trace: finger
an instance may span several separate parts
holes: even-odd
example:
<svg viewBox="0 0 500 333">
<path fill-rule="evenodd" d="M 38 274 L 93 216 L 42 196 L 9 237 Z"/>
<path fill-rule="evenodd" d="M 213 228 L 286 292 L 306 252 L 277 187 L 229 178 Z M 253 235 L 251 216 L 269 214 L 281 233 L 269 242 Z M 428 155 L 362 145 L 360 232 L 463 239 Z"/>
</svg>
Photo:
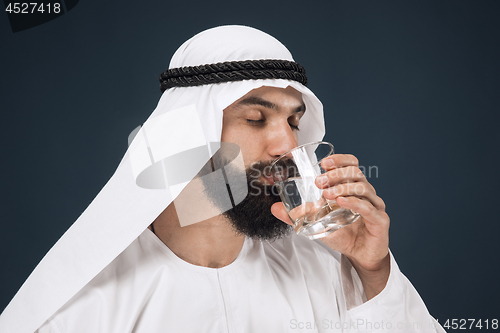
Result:
<svg viewBox="0 0 500 333">
<path fill-rule="evenodd" d="M 369 202 L 353 196 L 347 197 L 339 197 L 335 200 L 339 206 L 344 208 L 351 209 L 356 212 L 360 214 L 363 218 L 366 226 L 373 231 L 379 232 L 386 231 L 389 229 L 390 220 L 388 215 L 384 211 L 380 210 L 375 207 Z"/>
<path fill-rule="evenodd" d="M 271 212 L 275 217 L 284 222 L 293 226 L 293 223 L 292 223 L 282 202 L 276 202 L 278 203 L 274 203 L 271 207 Z"/>
<path fill-rule="evenodd" d="M 316 185 L 320 188 L 324 188 L 331 187 L 340 183 L 353 182 L 365 180 L 367 181 L 362 171 L 356 166 L 349 166 L 347 167 L 338 168 L 330 170 L 319 176 L 315 179 Z"/>
<path fill-rule="evenodd" d="M 357 158 L 353 155 L 349 154 L 334 154 L 325 158 L 321 161 L 321 166 L 322 166 L 324 170 L 332 170 L 330 169 L 348 166 L 358 166 L 359 162 Z"/>
<path fill-rule="evenodd" d="M 369 183 L 363 182 L 357 182 L 351 183 L 340 184 L 327 189 L 323 193 L 324 197 L 328 200 L 334 200 L 338 197 L 342 197 L 353 196 L 363 199 L 367 200 L 377 209 L 381 210 L 385 210 L 385 203 L 381 198 L 377 196 L 373 188 Z"/>
</svg>

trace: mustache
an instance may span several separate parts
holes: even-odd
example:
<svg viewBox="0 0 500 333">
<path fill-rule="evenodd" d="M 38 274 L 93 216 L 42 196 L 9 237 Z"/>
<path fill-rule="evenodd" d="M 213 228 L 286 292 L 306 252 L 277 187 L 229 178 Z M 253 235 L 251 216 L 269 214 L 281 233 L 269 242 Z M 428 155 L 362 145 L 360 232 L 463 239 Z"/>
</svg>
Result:
<svg viewBox="0 0 500 333">
<path fill-rule="evenodd" d="M 247 175 L 249 178 L 249 180 L 258 179 L 262 176 L 271 177 L 275 176 L 279 179 L 285 176 L 289 177 L 294 176 L 298 174 L 297 166 L 293 160 L 288 158 L 283 158 L 277 161 L 260 161 L 252 163 L 247 170 Z"/>
<path fill-rule="evenodd" d="M 262 176 L 271 176 L 271 167 L 272 161 L 259 161 L 251 164 L 249 168 L 247 170 L 247 176 L 251 179 L 258 179 Z"/>
</svg>

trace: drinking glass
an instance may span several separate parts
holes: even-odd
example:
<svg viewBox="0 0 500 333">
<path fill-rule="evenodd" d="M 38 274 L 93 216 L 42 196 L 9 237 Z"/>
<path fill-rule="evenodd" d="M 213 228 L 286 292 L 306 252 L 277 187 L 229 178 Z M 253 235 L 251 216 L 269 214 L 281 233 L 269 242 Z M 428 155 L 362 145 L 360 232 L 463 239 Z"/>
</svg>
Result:
<svg viewBox="0 0 500 333">
<path fill-rule="evenodd" d="M 335 200 L 328 200 L 323 197 L 323 190 L 315 186 L 315 179 L 321 174 L 326 172 L 321 166 L 321 160 L 333 154 L 335 149 L 331 143 L 319 141 L 305 144 L 297 147 L 283 154 L 272 163 L 270 171 L 283 203 L 292 222 L 296 233 L 312 239 L 322 238 L 339 229 L 356 221 L 360 215 L 352 210 L 339 207 Z"/>
</svg>

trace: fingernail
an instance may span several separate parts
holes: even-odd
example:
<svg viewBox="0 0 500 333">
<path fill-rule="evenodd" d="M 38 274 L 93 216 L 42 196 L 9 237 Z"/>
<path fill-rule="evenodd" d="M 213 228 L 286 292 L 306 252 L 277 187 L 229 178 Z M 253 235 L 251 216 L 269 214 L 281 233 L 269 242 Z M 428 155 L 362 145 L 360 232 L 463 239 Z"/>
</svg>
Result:
<svg viewBox="0 0 500 333">
<path fill-rule="evenodd" d="M 329 168 L 334 166 L 334 163 L 332 159 L 328 158 L 326 158 L 323 163 L 325 167 Z"/>
<path fill-rule="evenodd" d="M 323 185 L 327 183 L 328 183 L 328 176 L 326 175 L 321 175 L 317 177 L 316 181 L 319 185 Z"/>
</svg>

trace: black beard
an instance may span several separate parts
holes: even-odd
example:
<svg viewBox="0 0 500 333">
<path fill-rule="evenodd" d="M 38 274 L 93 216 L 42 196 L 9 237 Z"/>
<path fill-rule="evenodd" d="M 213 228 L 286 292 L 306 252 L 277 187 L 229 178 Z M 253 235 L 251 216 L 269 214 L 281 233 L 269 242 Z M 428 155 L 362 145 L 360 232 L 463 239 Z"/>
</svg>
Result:
<svg viewBox="0 0 500 333">
<path fill-rule="evenodd" d="M 275 203 L 281 201 L 276 186 L 262 184 L 260 179 L 266 170 L 269 170 L 270 162 L 257 162 L 245 170 L 247 182 L 242 184 L 248 188 L 246 197 L 232 208 L 221 214 L 228 219 L 237 235 L 244 235 L 256 240 L 272 241 L 289 235 L 293 228 L 289 225 L 274 217 L 271 213 L 271 206 Z M 216 182 L 205 182 L 205 192 L 214 204 L 221 208 L 225 206 L 223 197 L 217 194 L 227 191 L 233 196 L 243 192 L 244 188 L 239 188 L 234 184 L 230 187 L 228 184 Z M 225 165 L 224 169 L 227 175 L 233 179 L 242 171 L 236 170 L 232 170 L 226 161 L 220 164 Z M 225 161 L 226 157 L 218 155 L 216 161 Z"/>
<path fill-rule="evenodd" d="M 263 172 L 268 163 L 259 163 L 253 165 L 250 170 L 246 169 L 248 188 L 248 194 L 244 200 L 231 209 L 222 214 L 229 219 L 236 233 L 245 235 L 253 239 L 264 241 L 273 241 L 288 236 L 293 229 L 291 226 L 274 217 L 271 213 L 271 206 L 275 203 L 281 201 L 277 189 L 275 185 L 265 185 L 260 182 L 258 178 Z"/>
</svg>

